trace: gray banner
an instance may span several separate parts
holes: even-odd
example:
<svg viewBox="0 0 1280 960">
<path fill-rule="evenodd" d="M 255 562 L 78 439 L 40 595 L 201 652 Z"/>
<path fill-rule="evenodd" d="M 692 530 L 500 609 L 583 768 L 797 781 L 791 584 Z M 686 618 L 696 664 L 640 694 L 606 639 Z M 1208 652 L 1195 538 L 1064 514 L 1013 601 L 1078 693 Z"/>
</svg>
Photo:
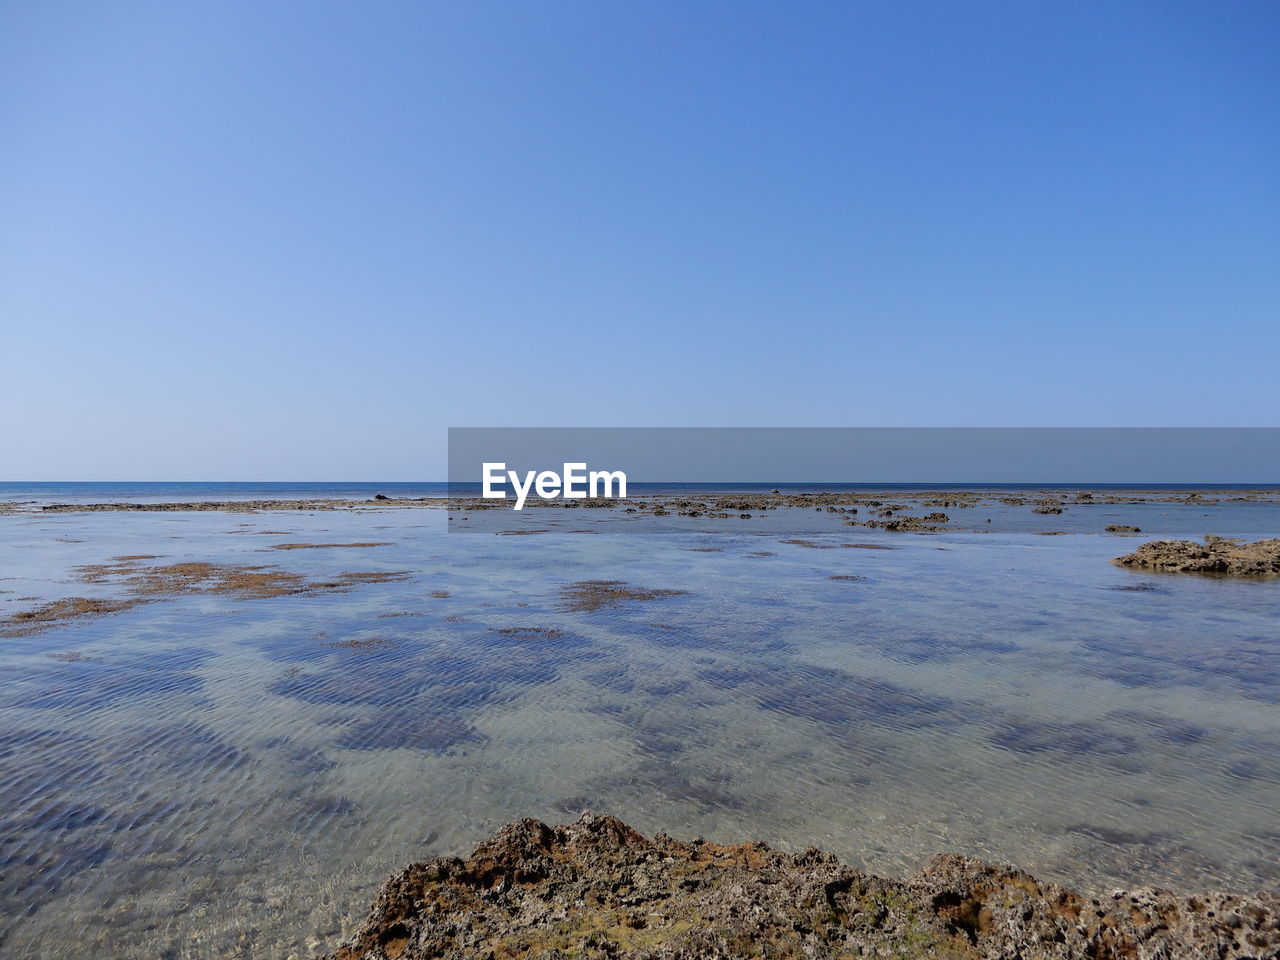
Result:
<svg viewBox="0 0 1280 960">
<path fill-rule="evenodd" d="M 892 509 L 923 508 L 892 521 L 895 528 L 953 531 L 982 512 L 981 529 L 1032 530 L 1044 526 L 1043 517 L 1054 517 L 1053 529 L 1078 527 L 1077 513 L 1053 506 L 1072 489 L 1081 504 L 1119 503 L 1115 495 L 1092 497 L 1082 491 L 1124 488 L 1160 488 L 1152 503 L 1187 500 L 1190 489 L 1239 488 L 1280 485 L 1280 428 L 466 428 L 449 430 L 450 531 L 516 533 L 579 532 L 662 532 L 724 529 L 726 518 L 752 521 L 736 529 L 779 534 L 825 528 L 815 513 L 835 513 L 852 524 L 881 530 L 889 521 L 866 511 L 880 509 L 878 489 L 908 502 Z M 943 518 L 939 506 L 963 511 Z M 1026 510 L 1044 506 L 1033 518 Z"/>
</svg>

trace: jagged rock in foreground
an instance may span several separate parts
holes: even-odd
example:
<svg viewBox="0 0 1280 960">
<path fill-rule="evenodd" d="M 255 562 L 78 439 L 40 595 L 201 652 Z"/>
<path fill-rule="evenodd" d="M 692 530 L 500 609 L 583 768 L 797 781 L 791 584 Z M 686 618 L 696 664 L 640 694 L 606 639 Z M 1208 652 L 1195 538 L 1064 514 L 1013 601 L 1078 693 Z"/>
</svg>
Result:
<svg viewBox="0 0 1280 960">
<path fill-rule="evenodd" d="M 1280 538 L 1261 539 L 1248 544 L 1237 539 L 1208 535 L 1203 544 L 1185 540 L 1165 540 L 1148 542 L 1140 546 L 1135 552 L 1115 559 L 1117 565 L 1172 572 L 1186 572 L 1216 574 L 1241 577 L 1280 576 Z"/>
<path fill-rule="evenodd" d="M 586 815 L 573 825 L 553 828 L 531 818 L 509 825 L 465 860 L 442 858 L 413 864 L 386 882 L 362 929 L 327 960 L 420 960 L 424 958 L 523 958 L 547 960 L 574 958 L 828 958 L 845 957 L 1145 960 L 1276 958 L 1280 953 L 1280 897 L 1215 894 L 1187 897 L 1147 888 L 1114 893 L 1100 901 L 1086 898 L 1010 867 L 996 867 L 958 856 L 938 856 L 919 876 L 901 882 L 866 875 L 815 849 L 791 856 L 752 842 L 725 846 L 703 841 L 681 842 L 660 834 L 650 841 L 614 818 Z"/>
</svg>

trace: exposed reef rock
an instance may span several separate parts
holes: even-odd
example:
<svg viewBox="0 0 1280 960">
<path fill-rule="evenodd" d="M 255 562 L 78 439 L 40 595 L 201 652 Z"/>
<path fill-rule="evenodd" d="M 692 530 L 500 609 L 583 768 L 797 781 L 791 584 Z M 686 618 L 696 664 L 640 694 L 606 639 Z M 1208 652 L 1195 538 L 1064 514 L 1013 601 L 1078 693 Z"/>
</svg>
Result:
<svg viewBox="0 0 1280 960">
<path fill-rule="evenodd" d="M 1261 539 L 1252 543 L 1210 535 L 1203 544 L 1185 540 L 1170 540 L 1154 541 L 1143 544 L 1133 553 L 1117 558 L 1113 562 L 1122 566 L 1162 571 L 1213 574 L 1238 577 L 1261 577 L 1280 576 L 1280 538 Z"/>
<path fill-rule="evenodd" d="M 964 509 L 995 503 L 1011 506 L 1029 505 L 1035 513 L 1050 514 L 1062 512 L 1065 502 L 1047 491 L 1020 493 L 971 490 L 927 491 L 884 490 L 873 495 L 860 491 L 788 493 L 775 489 L 768 493 L 744 493 L 694 500 L 687 497 L 659 494 L 635 496 L 626 499 L 592 498 L 576 500 L 529 498 L 525 508 L 615 508 L 625 512 L 658 515 L 709 516 L 746 519 L 767 511 L 790 507 L 856 514 L 859 508 L 883 508 L 893 514 L 905 509 L 936 507 Z M 399 508 L 448 508 L 458 513 L 511 509 L 507 501 L 471 497 L 395 497 L 379 494 L 367 499 L 331 498 L 299 500 L 285 499 L 148 503 L 132 502 L 92 503 L 21 501 L 0 501 L 0 515 L 82 512 L 208 512 L 249 513 L 273 511 L 383 511 Z M 1274 487 L 1249 490 L 1207 488 L 1203 491 L 1119 490 L 1074 493 L 1072 506 L 1172 503 L 1198 507 L 1223 502 L 1278 502 L 1280 495 Z"/>
<path fill-rule="evenodd" d="M 864 526 L 892 531 L 935 531 L 943 529 L 943 524 L 949 522 L 949 518 L 945 513 L 935 512 L 922 517 L 901 515 L 892 516 L 892 511 L 880 511 L 882 515 L 890 516 L 890 519 L 865 521 Z"/>
<path fill-rule="evenodd" d="M 815 849 L 791 856 L 757 843 L 721 845 L 704 841 L 682 842 L 660 834 L 650 841 L 614 818 L 587 815 L 571 826 L 553 828 L 530 818 L 506 827 L 466 859 L 440 858 L 413 864 L 386 882 L 361 930 L 326 960 L 404 960 L 476 958 L 686 960 L 697 958 L 837 958 L 865 956 L 908 958 L 1025 958 L 1029 960 L 1150 960 L 1275 958 L 1280 950 L 1280 898 L 1274 895 L 1238 896 L 1222 893 L 1185 897 L 1149 888 L 1114 892 L 1102 899 L 1089 899 L 1009 867 L 992 866 L 958 856 L 939 856 L 915 877 L 901 882 L 866 875 Z"/>
<path fill-rule="evenodd" d="M 262 511 L 307 511 L 352 509 L 370 501 L 331 499 L 300 500 L 288 499 L 221 501 L 191 501 L 158 503 L 140 502 L 100 503 L 53 503 L 41 505 L 39 511 L 48 513 L 89 512 L 218 512 L 242 513 Z M 397 498 L 396 502 L 383 497 L 381 502 L 410 503 L 421 505 L 426 499 Z"/>
</svg>

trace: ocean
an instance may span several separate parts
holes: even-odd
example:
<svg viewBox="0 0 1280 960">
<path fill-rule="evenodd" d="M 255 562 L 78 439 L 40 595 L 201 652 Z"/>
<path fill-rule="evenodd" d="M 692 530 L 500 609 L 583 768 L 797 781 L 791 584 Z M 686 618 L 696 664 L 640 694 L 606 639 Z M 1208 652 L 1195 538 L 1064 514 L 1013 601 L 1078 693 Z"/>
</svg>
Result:
<svg viewBox="0 0 1280 960">
<path fill-rule="evenodd" d="M 1230 490 L 1201 504 L 1165 494 L 1143 503 L 1078 503 L 1066 493 L 1105 487 L 1058 485 L 1064 513 L 1045 517 L 995 495 L 1047 485 L 991 485 L 982 504 L 949 509 L 951 528 L 915 534 L 849 526 L 824 512 L 784 508 L 705 531 L 658 517 L 639 538 L 613 526 L 587 535 L 600 511 L 534 509 L 530 536 L 452 535 L 440 506 L 263 512 L 42 512 L 40 503 L 443 496 L 445 484 L 6 484 L 0 500 L 38 503 L 0 516 L 0 731 L 0 956 L 303 958 L 336 946 L 361 918 L 385 875 L 415 858 L 466 851 L 502 824 L 525 815 L 561 823 L 586 810 L 615 814 L 642 831 L 823 848 L 875 873 L 908 874 L 936 852 L 967 853 L 1099 893 L 1118 883 L 1248 890 L 1280 881 L 1280 583 L 1138 573 L 1109 562 L 1147 539 L 1220 533 L 1253 538 L 1280 534 L 1280 504 Z M 31 623 L 17 616 L 71 598 L 119 605 L 115 612 Z M 813 489 L 807 485 L 670 485 L 645 492 L 679 495 Z M 822 487 L 896 494 L 974 484 Z M 1105 533 L 1109 523 L 1140 525 L 1140 537 Z"/>
</svg>

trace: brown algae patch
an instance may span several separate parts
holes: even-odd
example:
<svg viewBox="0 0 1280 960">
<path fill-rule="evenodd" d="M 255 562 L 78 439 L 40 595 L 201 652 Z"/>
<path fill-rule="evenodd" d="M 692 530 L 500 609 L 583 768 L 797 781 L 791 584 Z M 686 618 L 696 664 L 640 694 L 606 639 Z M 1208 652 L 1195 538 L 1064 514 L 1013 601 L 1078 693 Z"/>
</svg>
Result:
<svg viewBox="0 0 1280 960">
<path fill-rule="evenodd" d="M 60 662 L 73 663 L 82 662 L 95 659 L 79 651 L 72 650 L 70 651 L 61 651 L 48 653 L 47 656 Z"/>
<path fill-rule="evenodd" d="M 561 609 L 573 612 L 594 612 L 602 609 L 616 607 L 631 601 L 651 601 L 674 596 L 687 595 L 689 591 L 674 589 L 650 589 L 630 586 L 625 581 L 611 580 L 586 580 L 569 584 L 562 588 Z"/>
<path fill-rule="evenodd" d="M 392 545 L 392 542 L 378 542 L 332 543 L 287 543 L 275 544 L 263 549 L 280 550 L 321 549 L 348 548 L 369 548 Z"/>
<path fill-rule="evenodd" d="M 133 562 L 93 565 L 78 568 L 82 581 L 88 583 L 112 583 L 126 587 L 132 594 L 142 596 L 174 596 L 194 594 L 229 595 L 239 599 L 251 599 L 345 591 L 361 583 L 395 582 L 409 578 L 408 571 L 364 572 L 344 572 L 330 578 L 314 579 L 269 565 L 221 564 L 205 561 L 187 561 L 157 566 L 142 566 Z"/>
<path fill-rule="evenodd" d="M 372 637 L 370 638 L 361 638 L 338 641 L 325 642 L 323 645 L 327 647 L 358 650 L 387 648 L 399 646 L 396 641 L 381 637 Z"/>
<path fill-rule="evenodd" d="M 783 544 L 793 545 L 811 549 L 859 549 L 882 550 L 892 550 L 898 548 L 892 545 L 872 543 L 851 543 L 825 544 L 802 538 L 795 538 L 778 541 Z"/>
<path fill-rule="evenodd" d="M 130 609 L 148 601 L 143 599 L 120 599 L 72 597 L 48 602 L 32 610 L 25 611 L 0 619 L 0 636 L 15 637 L 28 635 L 48 628 L 58 623 L 70 620 L 107 615 Z"/>
<path fill-rule="evenodd" d="M 162 565 L 144 566 L 134 561 L 123 561 L 118 563 L 88 565 L 77 569 L 82 582 L 94 584 L 112 584 L 125 587 L 134 596 L 173 596 L 204 593 L 230 595 L 244 599 L 281 596 L 306 592 L 308 582 L 303 575 L 268 566 L 256 565 L 222 564 L 202 561 L 188 561 Z"/>
<path fill-rule="evenodd" d="M 384 583 L 405 581 L 411 578 L 411 571 L 371 571 L 369 572 L 345 572 L 338 574 L 336 580 L 315 583 L 314 587 L 318 589 L 333 590 L 344 590 L 359 584 L 370 583 Z"/>
<path fill-rule="evenodd" d="M 563 632 L 556 628 L 532 626 L 533 627 L 517 626 L 518 627 L 491 628 L 492 632 L 502 637 L 515 638 L 526 637 L 552 640 L 557 639 L 562 639 L 564 636 Z"/>
<path fill-rule="evenodd" d="M 81 583 L 124 588 L 124 597 L 106 598 L 69 597 L 49 602 L 36 608 L 0 619 L 0 635 L 15 636 L 31 634 L 67 620 L 121 612 L 151 601 L 193 595 L 223 595 L 242 600 L 289 596 L 307 596 L 348 591 L 361 584 L 395 582 L 410 579 L 409 571 L 345 572 L 326 579 L 311 579 L 301 574 L 266 565 L 220 564 L 204 561 L 189 561 L 159 565 L 145 565 L 142 561 L 153 557 L 139 555 L 113 558 L 112 562 L 82 566 L 75 569 Z"/>
</svg>

